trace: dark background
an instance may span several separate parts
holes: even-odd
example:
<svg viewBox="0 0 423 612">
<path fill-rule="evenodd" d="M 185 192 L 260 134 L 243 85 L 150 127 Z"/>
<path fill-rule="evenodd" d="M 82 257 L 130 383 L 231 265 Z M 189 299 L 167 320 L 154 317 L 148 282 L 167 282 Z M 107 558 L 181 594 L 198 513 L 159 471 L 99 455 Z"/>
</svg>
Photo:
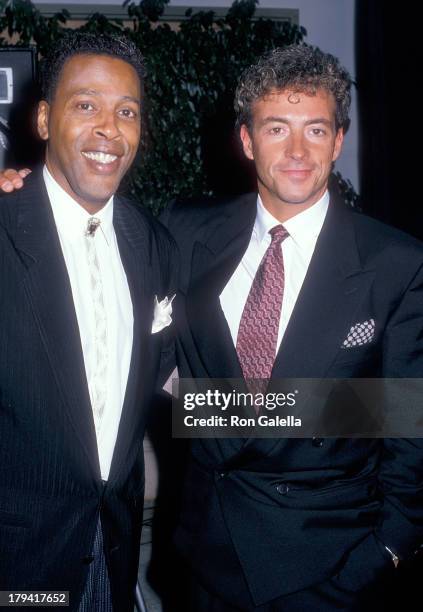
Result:
<svg viewBox="0 0 423 612">
<path fill-rule="evenodd" d="M 357 81 L 360 122 L 360 147 L 359 154 L 362 208 L 365 212 L 423 239 L 422 187 L 423 171 L 421 151 L 422 83 L 421 50 L 418 42 L 420 23 L 416 3 L 393 4 L 382 0 L 356 0 L 356 49 Z"/>
</svg>

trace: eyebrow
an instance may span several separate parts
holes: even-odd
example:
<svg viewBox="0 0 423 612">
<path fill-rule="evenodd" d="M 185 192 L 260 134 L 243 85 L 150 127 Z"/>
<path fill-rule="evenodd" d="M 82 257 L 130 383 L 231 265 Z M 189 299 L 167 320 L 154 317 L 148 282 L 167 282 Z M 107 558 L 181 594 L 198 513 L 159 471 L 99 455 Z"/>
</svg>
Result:
<svg viewBox="0 0 423 612">
<path fill-rule="evenodd" d="M 84 95 L 97 96 L 102 95 L 98 91 L 94 89 L 84 88 L 79 90 L 78 90 L 71 95 L 73 96 Z M 121 96 L 121 100 L 126 101 L 130 101 L 140 106 L 141 104 L 141 100 L 135 97 L 131 96 L 124 95 L 126 96 Z"/>
<path fill-rule="evenodd" d="M 261 120 L 259 124 L 261 126 L 274 122 L 281 123 L 289 124 L 290 123 L 289 119 L 284 117 L 278 116 L 269 116 Z M 326 118 L 322 117 L 317 117 L 306 121 L 304 125 L 318 124 L 316 123 L 323 124 L 328 126 L 332 126 L 332 122 Z"/>
</svg>

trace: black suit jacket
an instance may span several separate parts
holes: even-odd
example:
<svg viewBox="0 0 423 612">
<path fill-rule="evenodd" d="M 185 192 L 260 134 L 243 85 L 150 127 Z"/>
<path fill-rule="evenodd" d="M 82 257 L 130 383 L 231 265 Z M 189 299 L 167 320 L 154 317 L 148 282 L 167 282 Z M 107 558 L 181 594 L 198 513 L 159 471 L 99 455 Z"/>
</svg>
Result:
<svg viewBox="0 0 423 612">
<path fill-rule="evenodd" d="M 192 458 L 186 482 L 185 501 L 176 538 L 177 545 L 205 586 L 238 607 L 247 606 L 251 596 L 256 606 L 336 576 L 343 588 L 359 591 L 392 564 L 384 543 L 404 558 L 411 556 L 423 540 L 423 440 L 394 439 L 205 439 L 192 441 Z M 272 378 L 422 377 L 423 371 L 423 249 L 420 243 L 332 200 L 301 291 L 273 367 Z M 248 246 L 256 214 L 256 193 L 220 204 L 172 207 L 163 218 L 181 250 L 182 270 L 181 293 L 186 297 L 175 313 L 179 330 L 178 350 L 180 377 L 242 378 L 241 368 L 218 297 L 230 278 Z M 376 335 L 370 343 L 347 350 L 340 349 L 352 325 L 374 318 Z"/>
<path fill-rule="evenodd" d="M 173 267 L 176 262 L 174 244 L 163 227 L 119 197 L 115 197 L 114 222 L 121 257 L 128 280 L 134 315 L 133 347 L 126 393 L 108 483 L 103 486 L 100 474 L 95 432 L 84 366 L 81 343 L 69 280 L 46 190 L 40 173 L 32 173 L 22 190 L 2 199 L 0 210 L 0 542 L 0 590 L 70 590 L 71 611 L 76 609 L 88 571 L 96 526 L 100 514 L 113 599 L 118 610 L 132 610 L 138 563 L 144 486 L 143 439 L 147 411 L 157 379 L 161 353 L 168 330 L 152 335 L 154 295 L 161 299 L 173 291 Z"/>
</svg>

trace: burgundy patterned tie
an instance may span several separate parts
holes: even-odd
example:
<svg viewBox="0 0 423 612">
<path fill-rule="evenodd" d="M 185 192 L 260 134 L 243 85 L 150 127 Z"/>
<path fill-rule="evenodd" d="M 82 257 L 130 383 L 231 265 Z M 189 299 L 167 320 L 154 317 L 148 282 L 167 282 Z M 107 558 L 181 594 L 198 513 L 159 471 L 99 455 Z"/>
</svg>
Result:
<svg viewBox="0 0 423 612">
<path fill-rule="evenodd" d="M 272 241 L 264 255 L 257 271 L 244 307 L 238 331 L 236 349 L 245 379 L 266 379 L 270 378 L 276 354 L 279 325 L 284 289 L 284 266 L 281 243 L 289 234 L 281 224 L 270 230 Z M 259 385 L 256 390 L 264 391 Z"/>
</svg>

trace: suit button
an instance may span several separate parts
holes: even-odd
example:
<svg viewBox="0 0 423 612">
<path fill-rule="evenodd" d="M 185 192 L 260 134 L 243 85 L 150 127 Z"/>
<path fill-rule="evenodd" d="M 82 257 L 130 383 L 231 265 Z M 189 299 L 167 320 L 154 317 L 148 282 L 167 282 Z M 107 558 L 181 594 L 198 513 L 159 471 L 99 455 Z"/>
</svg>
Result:
<svg viewBox="0 0 423 612">
<path fill-rule="evenodd" d="M 219 479 L 222 479 L 226 477 L 228 473 L 224 471 L 223 471 L 219 473 L 218 476 Z"/>
<path fill-rule="evenodd" d="M 324 440 L 321 438 L 313 438 L 312 442 L 313 446 L 320 448 L 323 446 Z"/>
<path fill-rule="evenodd" d="M 88 555 L 82 558 L 82 562 L 87 565 L 91 564 L 94 560 L 94 556 L 90 555 Z"/>
<path fill-rule="evenodd" d="M 285 483 L 280 483 L 276 488 L 277 492 L 282 495 L 286 495 L 289 491 L 289 486 Z"/>
<path fill-rule="evenodd" d="M 112 554 L 118 551 L 120 547 L 118 546 L 120 545 L 118 545 L 111 547 L 109 550 L 110 554 Z"/>
</svg>

